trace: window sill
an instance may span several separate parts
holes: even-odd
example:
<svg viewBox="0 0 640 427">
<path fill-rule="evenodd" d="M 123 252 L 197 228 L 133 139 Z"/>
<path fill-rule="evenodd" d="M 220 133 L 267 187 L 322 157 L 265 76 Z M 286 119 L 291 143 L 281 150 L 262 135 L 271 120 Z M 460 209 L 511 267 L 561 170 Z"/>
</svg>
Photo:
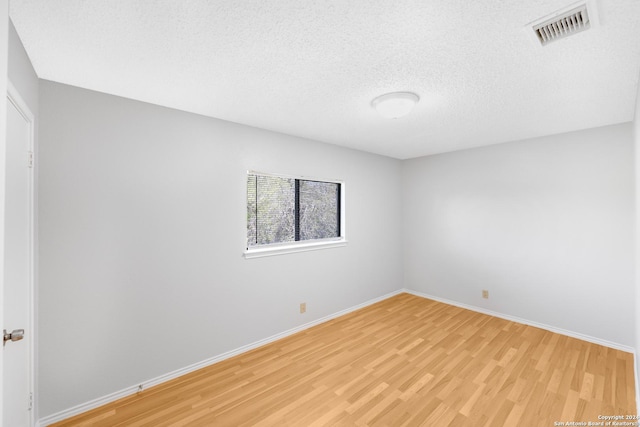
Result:
<svg viewBox="0 0 640 427">
<path fill-rule="evenodd" d="M 339 240 L 323 241 L 321 242 L 317 241 L 313 242 L 292 244 L 288 245 L 280 245 L 276 246 L 247 249 L 244 253 L 244 257 L 248 259 L 279 255 L 325 249 L 346 246 L 348 242 L 344 239 Z"/>
</svg>

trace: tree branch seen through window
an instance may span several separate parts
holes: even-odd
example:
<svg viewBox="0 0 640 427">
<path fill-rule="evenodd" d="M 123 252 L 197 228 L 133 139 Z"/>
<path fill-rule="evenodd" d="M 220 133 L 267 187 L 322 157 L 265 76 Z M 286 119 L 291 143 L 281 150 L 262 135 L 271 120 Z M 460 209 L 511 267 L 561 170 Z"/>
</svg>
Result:
<svg viewBox="0 0 640 427">
<path fill-rule="evenodd" d="M 333 238 L 341 237 L 340 216 L 341 184 L 337 183 L 254 174 L 249 174 L 247 180 L 247 247 L 280 243 Z"/>
</svg>

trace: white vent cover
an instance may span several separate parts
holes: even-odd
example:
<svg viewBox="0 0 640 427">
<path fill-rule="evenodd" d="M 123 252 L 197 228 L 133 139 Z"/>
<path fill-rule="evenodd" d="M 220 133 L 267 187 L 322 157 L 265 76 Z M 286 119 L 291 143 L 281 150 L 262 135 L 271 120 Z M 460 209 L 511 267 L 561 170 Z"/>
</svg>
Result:
<svg viewBox="0 0 640 427">
<path fill-rule="evenodd" d="M 529 24 L 534 33 L 535 37 L 542 46 L 544 46 L 551 42 L 555 41 L 591 28 L 593 20 L 593 7 L 588 8 L 587 1 L 582 3 L 574 4 L 551 15 Z"/>
</svg>

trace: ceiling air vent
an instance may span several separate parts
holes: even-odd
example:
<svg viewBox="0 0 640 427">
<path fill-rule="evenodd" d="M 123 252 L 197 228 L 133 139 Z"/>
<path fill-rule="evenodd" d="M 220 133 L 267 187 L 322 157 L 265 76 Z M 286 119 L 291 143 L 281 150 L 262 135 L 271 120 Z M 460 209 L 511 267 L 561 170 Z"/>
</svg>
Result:
<svg viewBox="0 0 640 427">
<path fill-rule="evenodd" d="M 539 43 L 544 46 L 549 43 L 586 30 L 592 26 L 592 18 L 586 2 L 581 2 L 583 3 L 575 4 L 566 9 L 557 12 L 549 16 L 530 24 Z"/>
</svg>

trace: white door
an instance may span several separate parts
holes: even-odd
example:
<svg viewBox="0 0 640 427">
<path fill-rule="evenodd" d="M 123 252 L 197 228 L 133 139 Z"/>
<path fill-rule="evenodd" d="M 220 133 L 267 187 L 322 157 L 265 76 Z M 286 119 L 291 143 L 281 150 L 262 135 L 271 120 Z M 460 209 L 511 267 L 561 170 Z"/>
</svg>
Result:
<svg viewBox="0 0 640 427">
<path fill-rule="evenodd" d="M 16 332 L 3 345 L 4 360 L 3 367 L 3 426 L 8 427 L 31 427 L 32 389 L 32 361 L 33 329 L 31 323 L 32 314 L 31 310 L 33 277 L 32 254 L 32 175 L 32 140 L 33 118 L 17 95 L 11 89 L 7 102 L 7 117 L 5 211 L 5 257 L 3 326 L 8 334 L 16 330 L 24 330 L 24 338 L 19 340 L 20 333 Z"/>
</svg>

